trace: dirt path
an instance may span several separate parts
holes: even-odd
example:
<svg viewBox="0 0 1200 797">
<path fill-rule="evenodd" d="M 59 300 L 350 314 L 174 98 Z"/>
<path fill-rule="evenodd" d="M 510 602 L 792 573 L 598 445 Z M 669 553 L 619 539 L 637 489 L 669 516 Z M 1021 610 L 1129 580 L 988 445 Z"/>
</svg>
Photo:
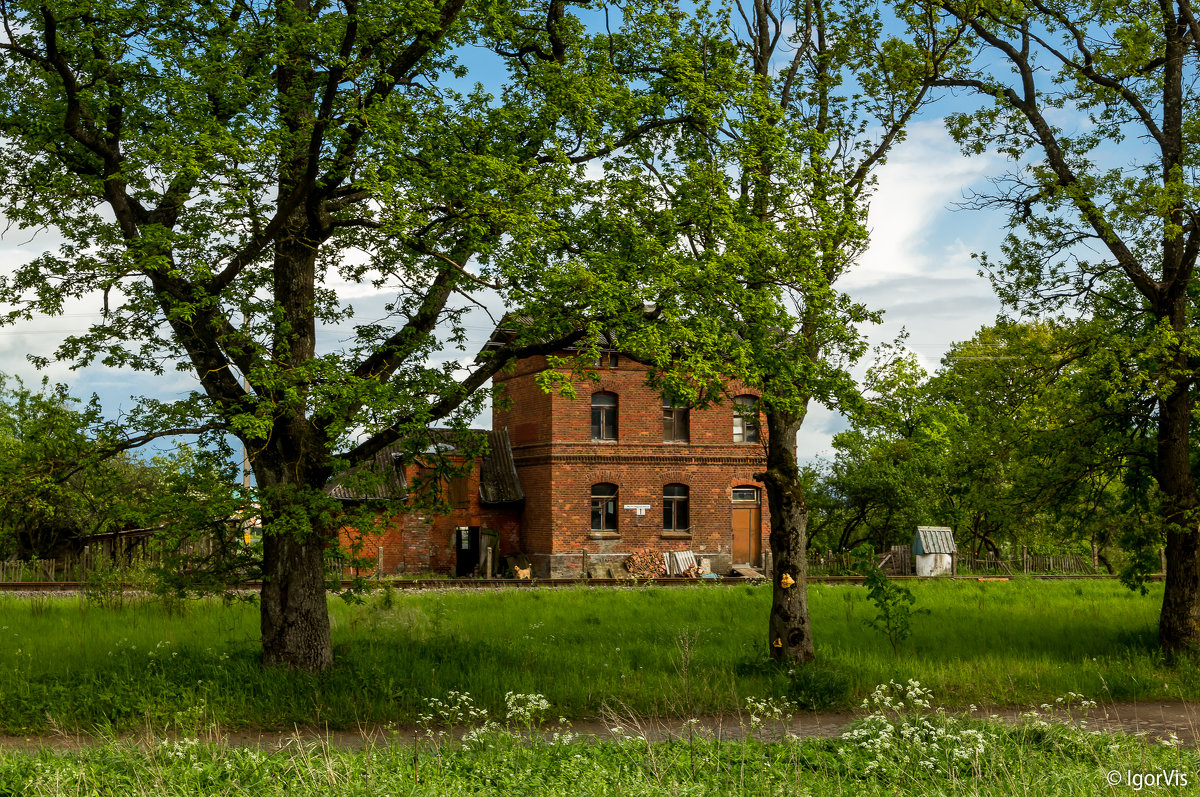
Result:
<svg viewBox="0 0 1200 797">
<path fill-rule="evenodd" d="M 1073 712 L 1073 720 L 1089 730 L 1117 731 L 1143 735 L 1152 740 L 1178 739 L 1180 743 L 1194 747 L 1200 739 L 1200 704 L 1180 701 L 1111 703 L 1099 705 L 1085 712 Z M 396 728 L 373 726 L 353 731 L 298 729 L 288 732 L 258 731 L 207 732 L 200 735 L 202 740 L 218 744 L 276 750 L 299 744 L 317 744 L 346 749 L 360 749 L 371 744 L 412 744 L 423 732 L 414 727 Z M 585 739 L 606 740 L 618 735 L 640 736 L 652 740 L 682 739 L 687 733 L 685 721 L 677 718 L 636 720 L 613 718 L 608 720 L 583 719 L 572 722 L 570 730 Z M 801 737 L 832 737 L 842 734 L 860 714 L 837 712 L 797 714 L 787 728 L 771 728 L 770 735 L 788 732 Z M 34 752 L 41 750 L 68 751 L 95 744 L 101 740 L 89 735 L 60 733 L 40 736 L 0 736 L 0 750 Z M 695 725 L 694 732 L 731 740 L 743 738 L 747 733 L 748 718 L 735 715 L 700 717 Z M 994 717 L 1012 723 L 1037 719 L 1027 716 L 1028 709 L 978 710 L 974 716 L 980 718 Z M 128 734 L 120 737 L 122 741 L 148 745 L 157 743 L 164 737 Z M 555 730 L 549 727 L 545 732 L 549 736 Z"/>
</svg>

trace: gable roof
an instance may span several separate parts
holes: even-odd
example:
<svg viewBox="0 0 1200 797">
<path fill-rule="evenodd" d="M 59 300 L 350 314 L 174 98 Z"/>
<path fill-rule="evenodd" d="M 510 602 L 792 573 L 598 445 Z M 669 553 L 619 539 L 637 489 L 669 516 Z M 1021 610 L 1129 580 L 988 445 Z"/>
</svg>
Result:
<svg viewBox="0 0 1200 797">
<path fill-rule="evenodd" d="M 912 546 L 912 555 L 945 554 L 952 554 L 957 552 L 952 530 L 948 527 L 918 526 Z"/>
<path fill-rule="evenodd" d="M 477 353 L 474 362 L 482 363 L 490 352 L 503 348 L 512 342 L 517 336 L 517 327 L 531 327 L 535 321 L 531 316 L 525 316 L 507 315 L 497 324 L 488 340 Z M 598 344 L 601 351 L 616 351 L 616 344 L 611 332 L 604 331 L 599 334 Z M 563 347 L 563 351 L 570 352 L 578 351 L 581 344 L 571 344 Z"/>
<path fill-rule="evenodd" d="M 402 500 L 408 496 L 408 489 L 400 454 L 397 445 L 391 445 L 376 453 L 372 459 L 355 465 L 332 477 L 325 489 L 330 496 L 341 501 Z M 368 473 L 360 479 L 355 477 Z"/>
</svg>

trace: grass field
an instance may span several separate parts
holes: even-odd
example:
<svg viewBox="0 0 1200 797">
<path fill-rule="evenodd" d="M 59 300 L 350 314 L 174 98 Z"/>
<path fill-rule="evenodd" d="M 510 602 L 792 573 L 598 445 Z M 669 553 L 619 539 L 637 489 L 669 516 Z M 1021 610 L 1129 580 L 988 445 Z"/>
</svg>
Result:
<svg viewBox="0 0 1200 797">
<path fill-rule="evenodd" d="M 318 676 L 260 669 L 256 606 L 191 603 L 180 615 L 152 602 L 119 610 L 90 607 L 74 599 L 5 599 L 0 605 L 0 732 L 37 733 L 50 729 L 179 730 L 205 723 L 231 728 L 351 727 L 390 722 L 412 724 L 429 698 L 465 690 L 494 713 L 508 691 L 544 694 L 564 717 L 596 716 L 604 705 L 621 704 L 644 716 L 687 716 L 738 711 L 746 697 L 785 697 L 805 707 L 837 708 L 855 705 L 878 683 L 916 678 L 946 705 L 1034 705 L 1073 691 L 1097 699 L 1200 698 L 1200 669 L 1188 663 L 1169 665 L 1157 653 L 1155 625 L 1161 595 L 1140 596 L 1110 582 L 1017 582 L 938 581 L 914 584 L 920 614 L 898 659 L 882 636 L 862 623 L 874 611 L 861 587 L 814 585 L 810 595 L 819 664 L 790 673 L 769 665 L 764 654 L 768 586 L 546 590 L 499 592 L 378 593 L 361 605 L 331 602 L 336 667 Z"/>
</svg>

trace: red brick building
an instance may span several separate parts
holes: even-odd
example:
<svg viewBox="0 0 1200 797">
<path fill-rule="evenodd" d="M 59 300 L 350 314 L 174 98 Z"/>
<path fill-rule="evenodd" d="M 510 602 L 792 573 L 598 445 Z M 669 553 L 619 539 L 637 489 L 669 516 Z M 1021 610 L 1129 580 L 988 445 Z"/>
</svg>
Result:
<svg viewBox="0 0 1200 797">
<path fill-rule="evenodd" d="M 617 352 L 604 352 L 596 380 L 575 380 L 575 398 L 542 391 L 534 377 L 548 366 L 544 357 L 520 360 L 513 370 L 496 378 L 502 396 L 495 404 L 488 451 L 466 477 L 444 485 L 445 495 L 452 507 L 451 514 L 437 517 L 399 513 L 384 533 L 363 541 L 368 554 L 375 545 L 382 572 L 427 571 L 465 574 L 474 568 L 489 537 L 498 540 L 499 554 L 523 553 L 529 557 L 536 577 L 593 576 L 622 578 L 627 554 L 646 548 L 659 552 L 692 551 L 698 561 L 707 559 L 713 572 L 725 573 L 735 564 L 760 564 L 768 530 L 767 508 L 755 476 L 766 462 L 751 393 L 731 384 L 732 401 L 698 410 L 672 405 L 646 384 L 647 368 Z"/>
</svg>

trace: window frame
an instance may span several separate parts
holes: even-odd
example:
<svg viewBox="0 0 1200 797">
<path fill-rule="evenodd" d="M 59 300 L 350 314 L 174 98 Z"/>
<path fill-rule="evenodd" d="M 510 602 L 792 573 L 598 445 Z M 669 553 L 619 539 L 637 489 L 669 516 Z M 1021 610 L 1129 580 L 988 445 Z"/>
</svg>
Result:
<svg viewBox="0 0 1200 797">
<path fill-rule="evenodd" d="M 670 443 L 690 443 L 690 409 L 687 405 L 664 398 L 663 403 L 663 442 Z M 670 437 L 668 433 L 668 422 L 670 426 Z M 682 434 L 679 432 L 682 425 Z"/>
<path fill-rule="evenodd" d="M 601 352 L 598 358 L 592 364 L 594 368 L 617 369 L 619 366 L 619 353 L 615 351 L 609 351 L 607 352 Z"/>
<path fill-rule="evenodd" d="M 733 442 L 740 444 L 751 444 L 760 442 L 761 438 L 759 420 L 758 397 L 746 393 L 733 398 Z M 738 407 L 751 407 L 753 412 L 741 412 Z"/>
<path fill-rule="evenodd" d="M 731 488 L 731 502 L 734 503 L 752 505 L 761 505 L 761 488 L 745 485 L 736 485 Z M 737 495 L 738 491 L 752 491 L 754 495 L 754 500 L 739 499 Z"/>
<path fill-rule="evenodd" d="M 662 490 L 663 512 L 663 534 L 676 536 L 691 535 L 690 510 L 690 489 L 688 485 L 680 483 L 671 483 L 663 486 Z M 681 528 L 679 524 L 679 518 L 681 511 L 686 525 Z"/>
<path fill-rule="evenodd" d="M 619 486 L 612 483 L 602 482 L 591 485 L 589 493 L 590 497 L 590 526 L 592 534 L 619 534 L 619 518 L 617 501 L 619 494 Z M 606 509 L 605 504 L 611 505 Z"/>
<path fill-rule="evenodd" d="M 619 398 L 616 394 L 609 391 L 599 391 L 592 394 L 590 403 L 591 419 L 591 439 L 605 441 L 609 440 L 617 441 L 619 432 Z M 605 403 L 610 399 L 612 403 Z M 611 431 L 611 435 L 606 433 Z"/>
</svg>

